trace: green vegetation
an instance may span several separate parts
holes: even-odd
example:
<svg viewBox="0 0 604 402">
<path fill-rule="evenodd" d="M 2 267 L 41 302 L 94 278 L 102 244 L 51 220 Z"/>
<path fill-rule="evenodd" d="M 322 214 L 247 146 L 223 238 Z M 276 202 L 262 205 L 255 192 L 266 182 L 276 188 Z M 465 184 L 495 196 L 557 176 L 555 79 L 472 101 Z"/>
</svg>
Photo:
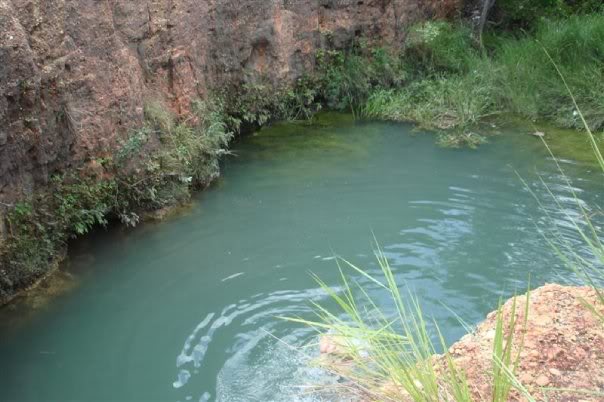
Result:
<svg viewBox="0 0 604 402">
<path fill-rule="evenodd" d="M 363 39 L 347 50 L 322 50 L 317 52 L 317 71 L 303 79 L 306 90 L 297 89 L 291 92 L 293 99 L 303 99 L 305 113 L 296 113 L 306 118 L 323 105 L 329 109 L 352 112 L 356 118 L 413 121 L 425 128 L 441 132 L 439 143 L 450 146 L 475 146 L 484 141 L 478 126 L 479 122 L 502 115 L 515 115 L 531 121 L 549 121 L 560 127 L 583 130 L 583 126 L 555 69 L 549 61 L 550 56 L 565 76 L 569 77 L 569 86 L 580 100 L 586 120 L 595 131 L 604 128 L 604 31 L 604 14 L 595 12 L 599 8 L 582 1 L 572 5 L 558 1 L 543 1 L 548 4 L 537 7 L 531 2 L 516 0 L 501 2 L 496 15 L 506 15 L 504 26 L 515 30 L 491 30 L 484 33 L 483 47 L 477 45 L 472 29 L 463 22 L 429 21 L 412 27 L 400 49 L 370 48 Z M 292 117 L 266 106 L 257 121 L 264 123 L 274 116 L 281 118 Z M 519 12 L 506 12 L 508 8 L 539 14 L 539 18 L 533 18 L 529 28 Z M 282 95 L 252 99 L 255 105 L 274 104 Z"/>
<path fill-rule="evenodd" d="M 580 8 L 556 2 L 541 8 L 540 18 L 534 19 L 530 30 L 511 35 L 506 31 L 490 31 L 486 33 L 484 49 L 477 46 L 472 30 L 462 22 L 433 21 L 421 23 L 410 30 L 401 50 L 369 47 L 363 39 L 347 50 L 324 49 L 317 52 L 317 66 L 314 72 L 301 78 L 293 88 L 277 88 L 265 80 L 243 86 L 241 90 L 222 93 L 221 97 L 227 100 L 230 127 L 238 129 L 243 125 L 260 126 L 272 120 L 308 119 L 321 108 L 352 112 L 355 118 L 372 118 L 400 121 L 413 121 L 425 128 L 440 131 L 439 143 L 449 146 L 476 146 L 485 140 L 478 132 L 478 122 L 504 114 L 512 114 L 533 121 L 550 121 L 560 127 L 582 129 L 576 110 L 569 106 L 569 98 L 548 58 L 547 51 L 565 75 L 571 77 L 569 85 L 582 101 L 582 107 L 588 123 L 596 130 L 604 127 L 603 73 L 604 57 L 604 15 L 597 13 L 567 16 Z M 520 14 L 506 13 L 505 26 L 523 26 L 527 23 L 519 20 Z M 512 6 L 513 1 L 502 2 L 498 12 Z M 584 6 L 581 10 L 593 12 L 596 8 L 580 3 Z M 530 4 L 522 4 L 525 10 L 538 10 Z"/>
<path fill-rule="evenodd" d="M 340 268 L 344 291 L 338 293 L 317 278 L 320 285 L 339 306 L 343 314 L 336 313 L 320 305 L 315 304 L 319 318 L 316 322 L 294 318 L 289 320 L 311 326 L 334 337 L 344 349 L 342 358 L 350 363 L 329 359 L 318 360 L 321 366 L 347 380 L 353 392 L 360 392 L 377 400 L 399 400 L 404 393 L 415 401 L 473 401 L 464 373 L 455 364 L 435 322 L 433 332 L 429 331 L 419 302 L 411 293 L 403 300 L 393 273 L 384 254 L 379 250 L 376 254 L 386 282 L 382 282 L 344 260 L 346 266 L 389 293 L 397 312 L 395 317 L 384 312 L 355 279 L 347 277 Z M 600 226 L 595 223 L 593 216 L 602 212 L 599 206 L 586 206 L 577 195 L 571 183 L 545 141 L 542 141 L 565 178 L 580 213 L 576 216 L 569 212 L 543 182 L 550 195 L 589 251 L 589 257 L 577 250 L 577 245 L 558 233 L 556 221 L 544 206 L 542 208 L 549 220 L 545 237 L 561 260 L 585 283 L 594 289 L 599 303 L 604 304 L 604 293 L 601 288 L 604 283 L 604 245 Z M 519 325 L 516 316 L 516 298 L 512 302 L 509 321 L 505 322 L 501 304 L 497 312 L 490 377 L 491 401 L 507 401 L 513 388 L 527 401 L 536 400 L 515 376 L 525 339 L 514 339 L 515 328 Z M 576 99 L 572 86 L 573 80 L 568 80 L 554 57 L 547 50 L 543 53 L 559 78 L 559 84 L 566 92 L 591 145 L 592 156 L 604 175 L 604 157 L 601 152 L 600 145 Z M 585 307 L 604 324 L 604 317 L 596 307 L 583 300 Z M 527 293 L 521 334 L 526 333 L 530 293 Z M 444 367 L 437 371 L 437 364 L 431 356 L 439 352 L 443 354 Z M 566 391 L 579 395 L 588 394 L 602 396 L 597 391 L 576 389 Z M 435 337 L 440 341 L 439 350 L 433 341 Z M 523 181 L 527 189 L 532 192 L 531 187 Z M 533 193 L 537 202 L 541 205 L 540 199 Z"/>
<path fill-rule="evenodd" d="M 604 127 L 604 99 L 601 95 L 604 90 L 604 15 L 595 15 L 575 16 L 562 20 L 544 20 L 537 24 L 535 32 L 517 37 L 491 35 L 486 41 L 486 51 L 481 51 L 470 44 L 469 30 L 463 26 L 455 27 L 445 22 L 425 23 L 411 32 L 405 52 L 415 69 L 415 78 L 404 87 L 377 91 L 370 96 L 365 109 L 366 116 L 391 120 L 413 120 L 428 128 L 453 129 L 460 133 L 469 132 L 485 117 L 506 113 L 517 115 L 533 121 L 548 120 L 561 127 L 584 128 L 554 67 L 549 61 L 548 53 L 565 76 L 569 77 L 569 86 L 580 100 L 587 123 L 596 130 Z"/>
<path fill-rule="evenodd" d="M 572 225 L 572 229 L 577 233 L 589 252 L 590 256 L 585 256 L 572 244 L 556 231 L 555 219 L 542 207 L 549 221 L 551 229 L 545 232 L 544 236 L 559 257 L 581 280 L 594 289 L 600 304 L 604 305 L 604 292 L 602 288 L 604 284 L 604 243 L 602 239 L 602 228 L 594 221 L 594 215 L 602 214 L 601 207 L 597 205 L 588 206 L 583 203 L 577 195 L 568 176 L 567 176 L 546 142 L 542 141 L 554 160 L 560 173 L 565 179 L 570 190 L 574 201 L 579 212 L 578 216 L 571 216 L 555 197 L 549 187 L 545 185 L 549 195 L 553 198 L 559 210 Z M 554 61 L 550 59 L 570 97 L 588 137 L 592 153 L 600 173 L 604 174 L 604 157 L 601 151 L 599 142 L 592 131 L 584 114 L 578 104 L 575 96 L 565 76 Z M 592 305 L 584 301 L 584 305 L 604 324 L 604 316 Z M 542 206 L 541 202 L 525 181 L 522 182 L 530 190 L 538 203 Z"/>
<path fill-rule="evenodd" d="M 427 321 L 417 298 L 412 294 L 402 295 L 393 273 L 384 254 L 378 249 L 376 256 L 384 278 L 378 279 L 344 260 L 338 260 L 342 280 L 343 292 L 336 292 L 318 278 L 315 279 L 342 311 L 337 312 L 318 304 L 314 304 L 319 320 L 312 321 L 296 318 L 285 319 L 311 326 L 321 333 L 326 333 L 341 346 L 338 358 L 319 359 L 318 364 L 325 369 L 344 378 L 349 383 L 342 389 L 381 401 L 396 401 L 406 394 L 414 401 L 443 401 L 469 402 L 474 400 L 463 370 L 457 366 L 448 349 L 437 323 Z M 528 298 L 527 296 L 522 323 L 517 321 L 515 298 L 509 313 L 509 321 L 505 320 L 501 304 L 498 311 L 493 344 L 491 380 L 493 402 L 506 402 L 513 388 L 525 392 L 515 378 L 524 339 L 514 339 L 515 332 L 523 333 L 528 319 Z M 347 268 L 388 294 L 395 309 L 395 314 L 388 314 L 354 278 L 343 272 Z M 436 353 L 443 353 L 439 364 L 432 358 Z"/>
<path fill-rule="evenodd" d="M 149 102 L 145 109 L 145 124 L 139 129 L 132 132 L 114 157 L 95 162 L 101 165 L 107 174 L 100 177 L 73 174 L 57 175 L 52 178 L 48 192 L 40 192 L 30 199 L 14 206 L 7 214 L 7 239 L 1 244 L 0 262 L 3 269 L 0 276 L 0 300 L 11 297 L 15 290 L 24 288 L 46 273 L 62 254 L 69 238 L 87 233 L 94 227 L 107 225 L 110 219 L 118 219 L 130 226 L 137 225 L 141 211 L 155 210 L 188 200 L 193 189 L 208 185 L 218 174 L 218 158 L 226 152 L 226 147 L 233 134 L 227 127 L 221 103 L 195 102 L 192 106 L 193 114 L 190 120 L 180 121 L 159 103 Z"/>
</svg>

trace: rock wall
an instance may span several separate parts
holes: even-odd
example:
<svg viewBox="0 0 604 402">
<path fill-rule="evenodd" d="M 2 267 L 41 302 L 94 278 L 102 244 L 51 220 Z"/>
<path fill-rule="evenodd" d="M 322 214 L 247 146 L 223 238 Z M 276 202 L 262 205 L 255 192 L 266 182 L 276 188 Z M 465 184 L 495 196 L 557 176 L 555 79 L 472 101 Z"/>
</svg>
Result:
<svg viewBox="0 0 604 402">
<path fill-rule="evenodd" d="M 360 35 L 377 42 L 397 43 L 410 23 L 420 18 L 450 13 L 456 6 L 453 0 L 146 0 L 0 0 L 0 203 L 9 204 L 45 185 L 52 174 L 69 169 L 85 169 L 94 159 L 110 155 L 129 129 L 142 124 L 144 100 L 160 98 L 177 113 L 186 114 L 191 99 L 205 96 L 210 88 L 247 79 L 262 74 L 275 82 L 290 82 L 302 73 L 313 69 L 315 51 L 325 44 L 325 32 L 330 30 L 333 44 L 341 48 Z"/>
</svg>

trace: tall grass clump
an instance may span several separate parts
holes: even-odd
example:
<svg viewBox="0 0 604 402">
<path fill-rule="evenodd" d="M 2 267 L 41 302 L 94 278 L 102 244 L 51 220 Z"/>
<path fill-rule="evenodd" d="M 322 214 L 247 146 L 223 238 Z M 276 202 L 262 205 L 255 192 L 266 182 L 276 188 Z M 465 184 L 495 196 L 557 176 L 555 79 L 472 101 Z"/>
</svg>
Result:
<svg viewBox="0 0 604 402">
<path fill-rule="evenodd" d="M 569 87 L 582 101 L 583 116 L 592 129 L 598 130 L 604 126 L 604 14 L 577 15 L 562 19 L 541 19 L 530 32 L 517 35 L 500 32 L 490 32 L 484 50 L 477 48 L 470 31 L 465 25 L 446 22 L 426 22 L 412 29 L 405 44 L 402 56 L 407 74 L 398 86 L 377 88 L 368 96 L 364 109 L 365 117 L 390 120 L 408 120 L 418 122 L 422 127 L 467 135 L 485 118 L 503 114 L 514 114 L 533 121 L 542 120 L 550 121 L 559 126 L 583 130 L 583 125 L 557 72 L 542 50 L 546 49 L 565 76 Z"/>
<path fill-rule="evenodd" d="M 494 112 L 494 102 L 488 82 L 489 77 L 478 73 L 469 75 L 441 76 L 415 81 L 400 89 L 381 90 L 374 93 L 368 98 L 364 111 L 367 117 L 398 121 L 414 121 L 421 127 L 429 129 L 457 129 L 463 131 L 470 128 L 486 117 Z"/>
<path fill-rule="evenodd" d="M 512 112 L 534 120 L 539 119 L 550 120 L 560 126 L 584 130 L 584 125 L 571 101 L 567 90 L 561 81 L 556 69 L 542 49 L 545 49 L 567 80 L 568 86 L 581 102 L 582 112 L 586 122 L 594 131 L 604 127 L 604 38 L 604 14 L 595 14 L 584 16 L 575 16 L 562 20 L 546 20 L 538 24 L 535 34 L 517 39 L 506 38 L 497 43 L 492 61 L 499 73 L 496 83 L 501 90 L 499 100 L 504 108 Z"/>
<path fill-rule="evenodd" d="M 426 22 L 412 28 L 404 47 L 403 59 L 406 70 L 411 72 L 408 80 L 398 87 L 377 90 L 369 96 L 364 110 L 366 117 L 399 121 L 404 120 L 418 122 L 423 128 L 442 130 L 454 130 L 467 134 L 472 126 L 496 110 L 493 94 L 493 75 L 489 63 L 474 46 L 470 29 L 464 25 L 441 22 Z"/>
<path fill-rule="evenodd" d="M 339 265 L 344 290 L 338 293 L 316 277 L 318 282 L 339 308 L 340 313 L 314 303 L 319 318 L 316 322 L 292 317 L 288 320 L 311 326 L 324 333 L 337 343 L 340 349 L 337 358 L 321 358 L 318 364 L 327 370 L 344 378 L 343 391 L 382 401 L 447 401 L 468 402 L 474 400 L 474 395 L 463 370 L 449 353 L 447 345 L 438 325 L 423 314 L 419 300 L 409 291 L 401 292 L 401 284 L 397 282 L 393 271 L 383 253 L 379 250 L 376 254 L 383 277 L 374 277 L 343 259 Z M 491 401 L 499 402 L 507 401 L 513 388 L 522 389 L 514 374 L 518 365 L 522 342 L 514 338 L 515 328 L 520 325 L 516 318 L 516 303 L 512 306 L 509 322 L 504 320 L 501 305 L 497 316 L 492 356 L 492 370 L 490 374 L 492 394 Z M 388 312 L 372 297 L 368 286 L 360 285 L 354 277 L 345 273 L 346 268 L 372 286 L 388 294 L 394 313 Z M 528 313 L 528 296 L 527 298 L 524 324 Z M 443 353 L 438 360 L 436 353 Z"/>
</svg>

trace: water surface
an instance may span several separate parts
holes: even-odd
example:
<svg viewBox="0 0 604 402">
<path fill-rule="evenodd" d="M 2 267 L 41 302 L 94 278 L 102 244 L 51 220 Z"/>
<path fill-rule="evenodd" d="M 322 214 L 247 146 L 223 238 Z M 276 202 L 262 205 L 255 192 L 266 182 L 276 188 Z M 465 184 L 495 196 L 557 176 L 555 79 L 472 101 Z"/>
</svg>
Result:
<svg viewBox="0 0 604 402">
<path fill-rule="evenodd" d="M 72 273 L 78 285 L 32 312 L 17 306 L 0 312 L 0 400 L 47 401 L 139 400 L 144 401 L 274 401 L 313 400 L 298 387 L 326 380 L 323 372 L 308 366 L 307 357 L 317 351 L 294 349 L 315 341 L 313 331 L 275 318 L 282 315 L 312 317 L 310 301 L 325 301 L 325 296 L 310 276 L 311 271 L 333 286 L 339 286 L 334 254 L 341 255 L 372 272 L 377 272 L 372 245 L 374 233 L 401 282 L 418 294 L 427 314 L 436 317 L 450 342 L 462 336 L 463 328 L 443 304 L 474 325 L 496 306 L 499 298 L 525 289 L 529 272 L 533 285 L 570 278 L 535 227 L 548 224 L 534 199 L 521 183 L 517 173 L 534 186 L 564 236 L 581 244 L 539 182 L 539 173 L 571 215 L 578 211 L 567 185 L 538 140 L 518 131 L 499 136 L 478 150 L 438 148 L 432 135 L 413 132 L 411 125 L 379 123 L 353 123 L 346 115 L 312 124 L 275 125 L 239 142 L 223 167 L 223 177 L 209 190 L 197 196 L 191 209 L 166 222 L 141 226 L 135 230 L 114 229 L 93 234 L 73 245 L 66 269 Z M 596 177 L 589 166 L 563 160 L 579 197 L 587 203 L 597 202 Z"/>
</svg>

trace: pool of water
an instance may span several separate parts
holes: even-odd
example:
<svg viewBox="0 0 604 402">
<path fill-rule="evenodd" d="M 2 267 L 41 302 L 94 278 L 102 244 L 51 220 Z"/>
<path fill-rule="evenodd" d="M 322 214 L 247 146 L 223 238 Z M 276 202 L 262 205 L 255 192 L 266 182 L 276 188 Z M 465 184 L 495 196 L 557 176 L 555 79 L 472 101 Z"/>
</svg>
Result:
<svg viewBox="0 0 604 402">
<path fill-rule="evenodd" d="M 265 129 L 239 142 L 223 167 L 223 176 L 212 188 L 198 195 L 190 209 L 163 223 L 144 225 L 133 230 L 117 229 L 98 232 L 73 244 L 65 269 L 72 274 L 77 285 L 34 310 L 21 305 L 0 311 L 0 400 L 51 401 L 143 400 L 148 401 L 289 401 L 314 399 L 303 392 L 305 385 L 329 381 L 325 374 L 307 364 L 317 348 L 300 348 L 317 340 L 313 330 L 281 320 L 279 316 L 313 317 L 311 302 L 327 302 L 325 294 L 310 276 L 313 272 L 334 287 L 340 286 L 334 255 L 340 255 L 376 274 L 373 240 L 375 234 L 402 286 L 408 285 L 418 296 L 427 315 L 436 317 L 450 343 L 465 332 L 449 308 L 470 324 L 477 323 L 498 304 L 498 298 L 525 291 L 530 273 L 532 285 L 571 279 L 536 228 L 552 225 L 517 175 L 523 177 L 539 195 L 563 236 L 581 246 L 567 219 L 540 183 L 540 175 L 570 215 L 578 211 L 570 190 L 538 139 L 519 132 L 497 136 L 478 150 L 438 148 L 432 135 L 414 132 L 409 124 L 355 123 L 346 116 L 332 116 L 312 124 L 284 124 Z M 599 204 L 596 184 L 600 178 L 586 165 L 562 160 L 562 165 L 573 180 L 574 189 L 585 205 Z"/>
</svg>

